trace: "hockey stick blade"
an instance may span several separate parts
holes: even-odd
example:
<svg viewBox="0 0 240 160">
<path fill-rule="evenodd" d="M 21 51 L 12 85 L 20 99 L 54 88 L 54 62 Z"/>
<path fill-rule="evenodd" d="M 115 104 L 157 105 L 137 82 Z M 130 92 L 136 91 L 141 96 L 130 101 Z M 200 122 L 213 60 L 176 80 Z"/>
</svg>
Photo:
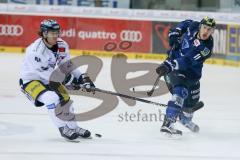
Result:
<svg viewBox="0 0 240 160">
<path fill-rule="evenodd" d="M 147 92 L 146 91 L 146 95 L 149 97 L 152 96 L 152 95 L 156 88 L 160 80 L 160 75 L 159 75 L 156 80 L 151 90 Z M 136 93 L 135 90 L 134 86 L 132 90 L 135 94 Z M 144 93 L 144 95 L 145 95 L 145 94 Z"/>
<path fill-rule="evenodd" d="M 182 110 L 183 112 L 192 113 L 204 107 L 204 103 L 201 101 L 199 101 L 196 105 L 191 108 L 182 108 Z"/>
<path fill-rule="evenodd" d="M 138 91 L 137 89 L 137 92 L 133 86 L 132 91 L 132 92 L 138 95 L 144 96 L 148 96 L 147 92 L 145 91 Z"/>
</svg>

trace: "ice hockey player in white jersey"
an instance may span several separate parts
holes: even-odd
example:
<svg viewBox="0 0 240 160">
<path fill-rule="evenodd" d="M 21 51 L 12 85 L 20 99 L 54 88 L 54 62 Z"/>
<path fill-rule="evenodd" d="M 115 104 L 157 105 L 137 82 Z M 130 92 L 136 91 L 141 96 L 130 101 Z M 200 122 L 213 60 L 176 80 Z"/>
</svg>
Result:
<svg viewBox="0 0 240 160">
<path fill-rule="evenodd" d="M 65 89 L 63 85 L 77 85 L 81 86 L 85 88 L 87 92 L 92 92 L 95 86 L 91 80 L 86 74 L 82 74 L 77 68 L 69 74 L 63 83 L 61 83 L 58 87 L 54 88 L 49 87 L 49 81 L 50 77 L 54 70 L 56 65 L 59 66 L 65 62 L 70 60 L 69 50 L 69 46 L 65 41 L 60 38 L 60 26 L 56 20 L 48 19 L 50 20 L 43 20 L 40 25 L 39 38 L 32 43 L 26 50 L 26 54 L 22 65 L 20 79 L 20 84 L 22 92 L 37 106 L 44 106 L 48 109 L 48 113 L 51 118 L 63 137 L 69 140 L 73 140 L 79 137 L 87 138 L 91 135 L 90 131 L 82 128 L 77 125 L 76 121 L 74 121 L 74 116 L 66 120 L 63 120 L 56 116 L 55 111 L 56 108 L 65 104 L 69 102 L 70 98 L 68 94 L 62 94 Z M 68 112 L 73 112 L 73 108 L 71 105 Z"/>
</svg>

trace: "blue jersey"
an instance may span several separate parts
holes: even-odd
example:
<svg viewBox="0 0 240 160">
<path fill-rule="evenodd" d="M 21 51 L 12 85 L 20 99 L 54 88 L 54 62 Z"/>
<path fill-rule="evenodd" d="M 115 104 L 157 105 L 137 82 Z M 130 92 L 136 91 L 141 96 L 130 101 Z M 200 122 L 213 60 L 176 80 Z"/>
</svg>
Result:
<svg viewBox="0 0 240 160">
<path fill-rule="evenodd" d="M 180 49 L 171 51 L 170 54 L 169 58 L 172 60 L 176 60 L 178 63 L 178 71 L 186 76 L 186 78 L 197 80 L 201 78 L 202 73 L 202 69 L 204 61 L 211 56 L 213 47 L 213 39 L 211 35 L 207 40 L 201 40 L 197 38 L 197 37 L 199 30 L 200 23 L 195 21 L 190 20 L 186 20 L 178 24 L 176 28 L 181 30 L 182 35 L 181 46 L 180 44 Z"/>
</svg>

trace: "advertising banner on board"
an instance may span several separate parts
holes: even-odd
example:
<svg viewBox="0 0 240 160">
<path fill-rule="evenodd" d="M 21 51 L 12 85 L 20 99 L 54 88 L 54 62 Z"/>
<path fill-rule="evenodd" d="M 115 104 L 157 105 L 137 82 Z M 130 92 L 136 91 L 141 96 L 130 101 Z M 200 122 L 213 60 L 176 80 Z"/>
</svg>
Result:
<svg viewBox="0 0 240 160">
<path fill-rule="evenodd" d="M 152 33 L 151 21 L 138 21 L 124 20 L 102 19 L 89 18 L 69 17 L 37 16 L 15 15 L 8 15 L 0 14 L 0 42 L 1 46 L 15 46 L 26 47 L 36 39 L 39 38 L 37 34 L 39 30 L 40 22 L 45 19 L 54 19 L 58 21 L 61 27 L 62 34 L 61 37 L 69 43 L 71 49 L 90 50 L 113 50 L 117 51 L 138 52 L 147 53 L 151 52 L 151 31 Z"/>
</svg>

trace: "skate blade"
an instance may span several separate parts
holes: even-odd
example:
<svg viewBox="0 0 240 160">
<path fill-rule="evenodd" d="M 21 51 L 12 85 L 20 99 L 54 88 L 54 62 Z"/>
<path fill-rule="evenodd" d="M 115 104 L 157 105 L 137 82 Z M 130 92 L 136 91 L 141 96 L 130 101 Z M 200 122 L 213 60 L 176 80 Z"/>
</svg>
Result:
<svg viewBox="0 0 240 160">
<path fill-rule="evenodd" d="M 191 127 L 187 125 L 183 125 L 191 131 L 191 132 L 195 133 L 199 133 L 200 129 L 199 126 L 196 125 L 195 127 Z"/>
<path fill-rule="evenodd" d="M 75 143 L 79 143 L 80 141 L 78 139 L 70 140 L 66 138 L 65 139 L 64 137 L 65 141 Z"/>
<path fill-rule="evenodd" d="M 179 139 L 183 136 L 180 134 L 173 134 L 165 132 L 160 132 L 165 138 L 170 139 Z"/>
<path fill-rule="evenodd" d="M 93 137 L 92 136 L 84 138 L 84 137 L 79 136 L 78 139 L 93 139 Z"/>
</svg>

